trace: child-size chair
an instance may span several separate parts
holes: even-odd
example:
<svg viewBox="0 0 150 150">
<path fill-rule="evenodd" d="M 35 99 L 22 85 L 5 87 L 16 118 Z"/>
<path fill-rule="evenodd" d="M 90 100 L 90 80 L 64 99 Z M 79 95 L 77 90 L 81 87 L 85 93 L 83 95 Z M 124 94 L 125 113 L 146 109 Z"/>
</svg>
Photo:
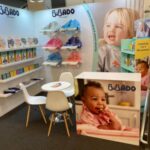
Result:
<svg viewBox="0 0 150 150">
<path fill-rule="evenodd" d="M 54 123 L 55 121 L 56 112 L 57 113 L 62 113 L 64 120 L 67 133 L 67 134 L 70 138 L 70 134 L 67 122 L 67 119 L 69 119 L 69 120 L 72 125 L 72 122 L 69 115 L 67 111 L 68 110 L 72 108 L 72 104 L 68 102 L 67 98 L 64 93 L 65 92 L 59 91 L 52 91 L 48 92 L 48 93 L 46 101 L 46 108 L 52 112 L 52 114 L 50 118 L 50 123 L 48 131 L 48 135 L 49 137 L 51 130 L 53 121 Z"/>
<path fill-rule="evenodd" d="M 39 105 L 39 108 L 42 116 L 44 120 L 45 124 L 47 124 L 47 122 L 43 111 L 41 105 L 46 104 L 46 97 L 42 96 L 30 96 L 24 84 L 22 83 L 19 84 L 19 85 L 22 90 L 24 95 L 25 101 L 28 105 L 28 108 L 26 122 L 26 126 L 27 128 L 29 123 L 30 113 L 31 105 Z"/>
<path fill-rule="evenodd" d="M 68 88 L 64 90 L 68 92 L 65 92 L 67 97 L 69 98 L 70 97 L 74 95 L 75 94 L 74 85 L 74 78 L 71 72 L 62 72 L 59 78 L 59 81 L 65 81 L 70 83 L 72 85 Z"/>
</svg>

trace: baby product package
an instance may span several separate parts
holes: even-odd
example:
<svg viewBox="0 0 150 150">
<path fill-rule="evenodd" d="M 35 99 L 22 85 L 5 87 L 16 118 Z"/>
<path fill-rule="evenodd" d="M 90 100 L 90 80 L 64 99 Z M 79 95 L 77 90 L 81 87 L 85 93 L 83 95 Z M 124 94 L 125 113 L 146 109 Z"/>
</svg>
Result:
<svg viewBox="0 0 150 150">
<path fill-rule="evenodd" d="M 84 72 L 76 76 L 76 98 L 75 96 L 76 102 L 76 122 L 77 132 L 79 135 L 83 135 L 91 137 L 99 138 L 125 143 L 136 145 L 139 145 L 140 121 L 140 115 L 141 87 L 140 89 L 141 81 L 141 77 L 139 73 L 131 73 L 133 74 L 125 73 L 118 73 L 88 72 Z"/>
</svg>

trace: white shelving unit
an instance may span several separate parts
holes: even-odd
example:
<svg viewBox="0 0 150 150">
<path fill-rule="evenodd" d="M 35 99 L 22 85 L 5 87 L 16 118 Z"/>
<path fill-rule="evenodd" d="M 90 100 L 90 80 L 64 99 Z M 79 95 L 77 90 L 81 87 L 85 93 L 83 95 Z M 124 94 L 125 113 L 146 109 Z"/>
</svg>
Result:
<svg viewBox="0 0 150 150">
<path fill-rule="evenodd" d="M 34 48 L 38 47 L 40 45 L 34 45 L 36 46 L 32 46 L 22 47 L 13 48 L 9 48 L 2 50 L 0 50 L 0 52 L 4 52 L 11 51 L 23 50 L 27 49 Z"/>
<path fill-rule="evenodd" d="M 31 86 L 44 80 L 44 78 L 42 78 L 39 80 L 33 81 L 30 83 L 26 85 L 26 89 L 27 88 Z M 22 90 L 19 90 L 19 91 L 13 94 L 9 93 L 10 94 L 6 94 L 0 93 L 0 98 L 6 98 L 15 94 L 16 94 Z"/>
<path fill-rule="evenodd" d="M 33 58 L 32 58 L 24 60 L 19 61 L 12 63 L 2 64 L 1 63 L 0 68 L 4 68 L 17 65 L 22 64 L 28 62 L 30 62 L 41 58 L 43 57 L 35 57 Z"/>
<path fill-rule="evenodd" d="M 0 83 L 6 83 L 13 80 L 24 76 L 30 74 L 39 70 L 43 68 L 42 67 L 38 67 L 40 68 L 37 68 L 33 70 L 29 71 L 25 73 L 23 73 L 19 75 L 3 80 L 0 80 Z"/>
</svg>

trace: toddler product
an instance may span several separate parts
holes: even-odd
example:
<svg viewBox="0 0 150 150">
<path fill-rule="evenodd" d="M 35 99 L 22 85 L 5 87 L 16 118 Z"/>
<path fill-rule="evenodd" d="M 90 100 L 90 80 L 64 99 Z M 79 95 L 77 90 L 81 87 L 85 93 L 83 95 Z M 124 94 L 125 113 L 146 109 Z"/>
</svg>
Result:
<svg viewBox="0 0 150 150">
<path fill-rule="evenodd" d="M 48 61 L 50 65 L 57 65 L 61 63 L 62 61 L 62 57 L 59 52 L 57 52 L 50 54 L 48 57 L 47 61 Z"/>
<path fill-rule="evenodd" d="M 51 50 L 55 49 L 60 48 L 63 44 L 61 40 L 62 39 L 56 38 L 52 38 L 52 40 L 51 38 L 43 48 L 46 49 L 51 49 Z"/>
<path fill-rule="evenodd" d="M 48 32 L 57 32 L 58 31 L 60 27 L 56 21 L 54 21 L 50 23 L 42 29 L 42 32 L 45 32 L 43 31 Z"/>
<path fill-rule="evenodd" d="M 69 48 L 67 49 L 72 49 L 81 48 L 82 47 L 82 43 L 79 38 L 80 37 L 72 37 L 69 39 L 68 40 L 62 48 L 62 49 Z"/>
<path fill-rule="evenodd" d="M 75 65 L 79 63 L 81 63 L 81 57 L 79 52 L 75 51 L 71 53 L 70 54 L 67 59 L 62 62 L 62 64 L 65 64 L 63 65 L 67 64 L 71 65 Z"/>
<path fill-rule="evenodd" d="M 74 20 L 70 20 L 60 28 L 60 31 L 66 31 L 69 30 L 67 31 L 72 30 L 80 30 L 80 26 L 79 22 L 75 19 Z"/>
</svg>

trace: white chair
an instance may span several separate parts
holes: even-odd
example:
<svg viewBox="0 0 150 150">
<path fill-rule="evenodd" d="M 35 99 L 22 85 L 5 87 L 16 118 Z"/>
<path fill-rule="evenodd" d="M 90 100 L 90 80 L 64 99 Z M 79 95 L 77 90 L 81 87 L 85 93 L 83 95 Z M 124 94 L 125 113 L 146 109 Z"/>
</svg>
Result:
<svg viewBox="0 0 150 150">
<path fill-rule="evenodd" d="M 68 88 L 64 89 L 66 91 L 64 92 L 66 96 L 67 97 L 69 98 L 75 94 L 74 83 L 74 78 L 71 72 L 62 72 L 59 78 L 59 81 L 65 81 L 70 83 L 72 85 Z"/>
<path fill-rule="evenodd" d="M 28 108 L 26 120 L 26 126 L 27 128 L 29 123 L 30 113 L 31 105 L 39 105 L 39 108 L 42 116 L 44 120 L 45 124 L 47 124 L 47 122 L 42 108 L 41 105 L 46 104 L 46 97 L 42 96 L 30 96 L 24 84 L 22 83 L 19 84 L 19 85 L 22 90 L 24 95 L 25 101 L 28 105 Z"/>
<path fill-rule="evenodd" d="M 57 113 L 62 113 L 64 120 L 67 133 L 67 134 L 70 138 L 70 134 L 67 122 L 67 120 L 68 118 L 70 122 L 72 125 L 72 122 L 68 113 L 67 114 L 67 110 L 71 109 L 72 108 L 72 104 L 68 102 L 68 101 L 64 93 L 65 92 L 59 91 L 52 91 L 48 92 L 46 103 L 46 108 L 52 112 L 52 114 L 50 118 L 50 123 L 48 131 L 48 137 L 50 134 L 53 122 L 55 122 L 55 117 Z"/>
</svg>

